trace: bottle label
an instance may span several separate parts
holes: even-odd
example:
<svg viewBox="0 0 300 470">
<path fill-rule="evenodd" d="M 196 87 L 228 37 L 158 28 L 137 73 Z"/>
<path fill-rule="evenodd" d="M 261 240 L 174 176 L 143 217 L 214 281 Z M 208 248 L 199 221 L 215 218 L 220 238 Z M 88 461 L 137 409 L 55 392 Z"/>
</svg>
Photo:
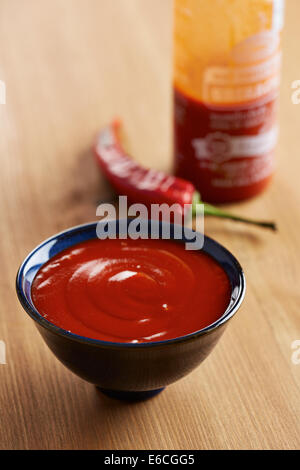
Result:
<svg viewBox="0 0 300 470">
<path fill-rule="evenodd" d="M 272 30 L 259 33 L 248 38 L 237 45 L 233 48 L 228 65 L 207 67 L 204 72 L 203 85 L 203 101 L 207 103 L 218 105 L 235 104 L 239 104 L 258 99 L 279 88 L 281 58 L 280 45 L 280 34 L 276 31 Z"/>
<path fill-rule="evenodd" d="M 277 105 L 277 90 L 249 105 L 239 106 L 209 106 L 190 99 L 182 94 L 177 90 L 175 94 L 175 133 L 177 169 L 177 174 L 192 180 L 201 191 L 205 194 L 203 187 L 220 188 L 239 188 L 253 185 L 268 178 L 273 172 L 274 149 L 276 144 L 278 131 L 276 123 Z"/>
<path fill-rule="evenodd" d="M 268 131 L 257 135 L 250 136 L 231 136 L 228 134 L 220 132 L 215 132 L 207 134 L 204 138 L 193 139 L 192 144 L 195 150 L 195 157 L 204 162 L 207 158 L 212 164 L 217 163 L 222 163 L 226 161 L 243 157 L 249 158 L 254 157 L 260 154 L 264 154 L 270 152 L 274 149 L 277 139 L 277 127 L 275 126 Z"/>
</svg>

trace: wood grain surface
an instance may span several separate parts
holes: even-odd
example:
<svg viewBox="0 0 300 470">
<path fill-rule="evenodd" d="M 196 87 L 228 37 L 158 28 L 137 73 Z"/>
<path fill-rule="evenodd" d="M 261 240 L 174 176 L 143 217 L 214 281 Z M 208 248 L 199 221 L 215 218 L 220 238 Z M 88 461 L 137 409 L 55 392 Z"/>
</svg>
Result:
<svg viewBox="0 0 300 470">
<path fill-rule="evenodd" d="M 6 365 L 0 365 L 0 449 L 294 449 L 300 446 L 300 365 L 293 364 L 291 343 L 300 338 L 300 234 L 300 151 L 300 107 L 291 103 L 291 83 L 300 77 L 299 28 L 300 4 L 299 0 L 287 0 L 281 106 L 280 115 L 281 127 L 276 178 L 263 196 L 241 204 L 232 205 L 231 209 L 249 216 L 276 219 L 279 225 L 278 234 L 219 220 L 206 220 L 206 232 L 232 250 L 244 267 L 248 284 L 248 291 L 244 305 L 209 358 L 194 372 L 151 401 L 130 405 L 105 398 L 92 386 L 79 379 L 58 362 L 43 342 L 32 321 L 23 311 L 16 298 L 14 282 L 18 266 L 27 253 L 43 239 L 67 227 L 95 219 L 96 203 L 112 198 L 111 190 L 95 167 L 90 150 L 91 141 L 99 128 L 116 115 L 124 118 L 129 148 L 140 162 L 165 170 L 171 170 L 171 88 L 172 0 L 0 0 L 0 79 L 5 81 L 7 89 L 6 105 L 0 105 L 0 261 L 0 339 L 6 343 Z"/>
</svg>

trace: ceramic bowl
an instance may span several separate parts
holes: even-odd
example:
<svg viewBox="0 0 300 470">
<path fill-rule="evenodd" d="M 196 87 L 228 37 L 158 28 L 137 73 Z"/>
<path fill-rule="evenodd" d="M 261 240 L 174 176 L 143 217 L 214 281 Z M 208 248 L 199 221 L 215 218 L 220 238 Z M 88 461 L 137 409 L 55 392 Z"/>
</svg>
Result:
<svg viewBox="0 0 300 470">
<path fill-rule="evenodd" d="M 198 366 L 209 354 L 218 341 L 229 321 L 238 310 L 243 300 L 245 292 L 245 279 L 241 266 L 233 255 L 217 242 L 208 237 L 204 237 L 203 251 L 212 257 L 223 267 L 231 282 L 231 300 L 226 311 L 216 322 L 196 332 L 170 340 L 134 344 L 101 341 L 73 334 L 56 326 L 48 321 L 36 310 L 31 297 L 31 287 L 38 270 L 53 257 L 63 250 L 84 241 L 96 238 L 97 222 L 71 228 L 49 238 L 34 249 L 22 263 L 17 274 L 16 287 L 18 297 L 24 309 L 34 321 L 45 342 L 58 359 L 69 369 L 83 379 L 95 385 L 109 396 L 129 400 L 138 400 L 150 397 L 158 393 L 166 386 L 182 378 Z M 112 221 L 107 224 L 115 224 L 118 234 L 127 229 L 130 219 L 123 221 Z M 184 243 L 191 238 L 192 231 L 185 227 L 185 232 L 177 243 Z M 174 226 L 170 223 L 170 236 L 174 239 Z"/>
</svg>

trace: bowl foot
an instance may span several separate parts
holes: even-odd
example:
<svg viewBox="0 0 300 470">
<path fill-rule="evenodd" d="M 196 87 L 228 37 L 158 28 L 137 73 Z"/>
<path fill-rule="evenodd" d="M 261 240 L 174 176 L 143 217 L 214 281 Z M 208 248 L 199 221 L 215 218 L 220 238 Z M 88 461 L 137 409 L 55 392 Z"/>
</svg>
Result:
<svg viewBox="0 0 300 470">
<path fill-rule="evenodd" d="M 102 393 L 111 398 L 125 401 L 134 402 L 146 400 L 155 396 L 164 390 L 165 387 L 159 389 L 146 391 L 132 391 L 112 390 L 104 389 L 100 387 L 96 386 Z"/>
</svg>

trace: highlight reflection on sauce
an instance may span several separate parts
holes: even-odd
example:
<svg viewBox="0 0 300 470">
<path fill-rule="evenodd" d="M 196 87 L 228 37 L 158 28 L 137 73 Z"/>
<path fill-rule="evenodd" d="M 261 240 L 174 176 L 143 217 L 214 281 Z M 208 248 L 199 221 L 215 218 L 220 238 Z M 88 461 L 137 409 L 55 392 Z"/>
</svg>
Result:
<svg viewBox="0 0 300 470">
<path fill-rule="evenodd" d="M 223 269 L 209 256 L 201 252 L 186 251 L 183 244 L 167 240 L 101 240 L 96 239 L 80 243 L 62 252 L 53 258 L 40 269 L 33 283 L 32 290 L 33 302 L 40 313 L 52 323 L 75 334 L 105 341 L 126 342 L 134 343 L 170 339 L 196 331 L 216 321 L 225 311 L 229 303 L 231 290 L 229 279 Z"/>
</svg>

